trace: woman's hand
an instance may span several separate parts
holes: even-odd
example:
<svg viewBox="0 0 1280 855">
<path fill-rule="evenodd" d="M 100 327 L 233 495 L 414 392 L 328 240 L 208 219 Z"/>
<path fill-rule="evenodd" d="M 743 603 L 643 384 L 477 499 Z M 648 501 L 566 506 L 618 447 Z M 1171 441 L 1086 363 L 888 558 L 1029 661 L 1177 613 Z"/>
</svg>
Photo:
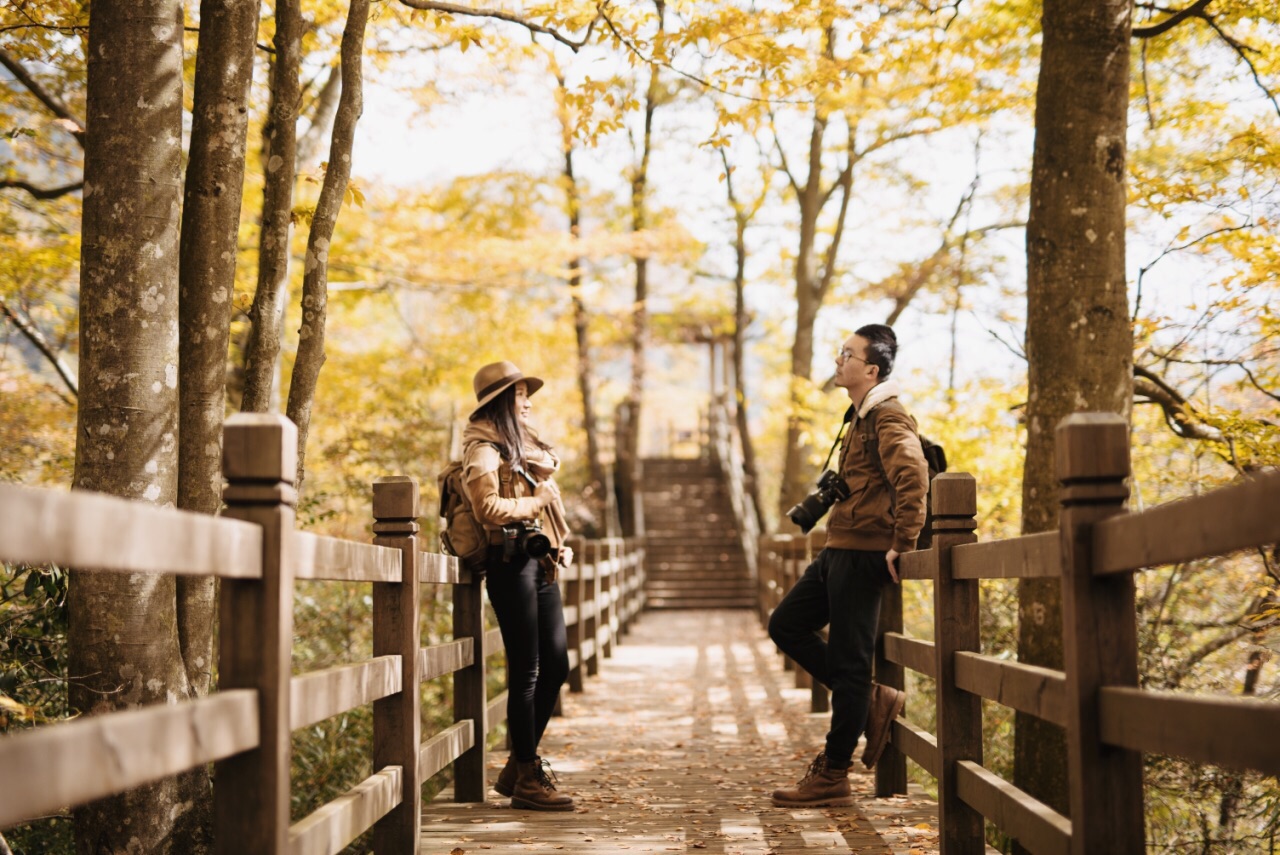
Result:
<svg viewBox="0 0 1280 855">
<path fill-rule="evenodd" d="M 558 558 L 560 565 L 565 568 L 568 568 L 572 566 L 574 555 L 573 549 L 569 546 L 565 545 L 560 548 Z"/>
<path fill-rule="evenodd" d="M 557 484 L 551 480 L 546 480 L 537 484 L 534 492 L 534 496 L 540 503 L 543 508 L 547 507 L 560 498 L 560 491 Z"/>
</svg>

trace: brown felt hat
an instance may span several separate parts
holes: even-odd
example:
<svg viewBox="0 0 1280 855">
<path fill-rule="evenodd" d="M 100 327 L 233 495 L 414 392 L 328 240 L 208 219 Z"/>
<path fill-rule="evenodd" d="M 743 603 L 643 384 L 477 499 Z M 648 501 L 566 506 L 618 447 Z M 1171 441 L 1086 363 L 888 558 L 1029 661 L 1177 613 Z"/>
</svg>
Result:
<svg viewBox="0 0 1280 855">
<path fill-rule="evenodd" d="M 503 361 L 485 365 L 478 370 L 473 380 L 473 385 L 477 400 L 477 404 L 471 415 L 493 400 L 505 390 L 518 382 L 523 381 L 527 384 L 528 395 L 532 395 L 545 384 L 540 378 L 526 376 L 510 361 Z"/>
</svg>

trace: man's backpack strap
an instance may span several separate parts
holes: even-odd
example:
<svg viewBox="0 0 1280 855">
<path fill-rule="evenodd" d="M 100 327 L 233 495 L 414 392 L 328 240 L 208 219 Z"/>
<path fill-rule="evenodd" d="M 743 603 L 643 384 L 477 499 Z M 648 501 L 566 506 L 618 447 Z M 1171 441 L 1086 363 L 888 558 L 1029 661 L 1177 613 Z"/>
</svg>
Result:
<svg viewBox="0 0 1280 855">
<path fill-rule="evenodd" d="M 876 430 L 876 415 L 879 408 L 897 402 L 890 398 L 873 407 L 859 422 L 859 430 L 863 440 L 863 445 L 870 453 L 890 495 L 891 507 L 896 517 L 896 488 L 888 476 L 879 451 L 878 440 L 878 434 Z M 897 408 L 905 410 L 899 403 Z"/>
</svg>

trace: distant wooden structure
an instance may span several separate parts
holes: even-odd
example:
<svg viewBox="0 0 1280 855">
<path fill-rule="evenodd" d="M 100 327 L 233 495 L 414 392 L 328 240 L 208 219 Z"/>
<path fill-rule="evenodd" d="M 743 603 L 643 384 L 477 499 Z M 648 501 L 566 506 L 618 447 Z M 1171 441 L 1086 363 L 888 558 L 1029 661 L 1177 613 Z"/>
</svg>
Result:
<svg viewBox="0 0 1280 855">
<path fill-rule="evenodd" d="M 725 396 L 714 396 L 701 426 L 697 457 L 650 457 L 641 459 L 635 493 L 645 546 L 647 599 L 652 608 L 754 608 L 756 604 L 757 551 L 760 528 L 744 482 L 742 459 Z"/>
<path fill-rule="evenodd" d="M 1139 688 L 1133 572 L 1152 566 L 1187 561 L 1280 542 L 1280 473 L 1269 473 L 1208 494 L 1135 513 L 1123 512 L 1129 468 L 1128 424 L 1116 415 L 1076 414 L 1064 420 L 1057 432 L 1057 470 L 1063 486 L 1060 530 L 999 541 L 976 543 L 977 484 L 971 474 L 945 473 L 933 481 L 934 547 L 902 556 L 902 579 L 933 582 L 935 642 L 904 635 L 901 588 L 891 588 L 883 606 L 876 664 L 876 680 L 902 689 L 906 668 L 936 680 L 937 734 L 930 734 L 903 718 L 895 723 L 891 743 L 877 767 L 877 795 L 905 792 L 907 756 L 938 779 L 941 850 L 946 855 L 982 853 L 984 818 L 1032 852 L 1047 855 L 1136 854 L 1145 852 L 1141 753 L 1159 753 L 1272 775 L 1280 774 L 1280 703 L 1246 698 L 1152 691 Z M 1065 672 L 1031 666 L 980 653 L 979 579 L 1061 578 L 1064 598 Z M 1067 730 L 1071 816 L 1062 816 L 982 766 L 982 699 L 1054 722 Z M 766 537 L 761 540 L 760 615 L 763 621 L 822 542 L 806 537 Z"/>
<path fill-rule="evenodd" d="M 418 541 L 419 491 L 415 480 L 396 475 L 372 484 L 374 543 L 366 544 L 301 532 L 294 528 L 296 430 L 286 418 L 268 415 L 236 415 L 226 425 L 224 456 L 226 515 L 213 517 L 144 505 L 98 494 L 0 486 L 0 559 L 113 572 L 220 576 L 219 691 L 201 699 L 83 718 L 0 737 L 0 829 L 214 761 L 215 846 L 220 853 L 333 854 L 372 827 L 377 853 L 418 853 L 420 844 L 421 784 L 453 763 L 457 799 L 485 799 L 485 737 L 505 716 L 506 695 L 486 697 L 485 657 L 502 649 L 500 632 L 484 628 L 482 582 L 449 557 L 422 550 Z M 643 552 L 634 541 L 577 541 L 578 564 L 565 574 L 566 618 L 571 638 L 571 688 L 580 689 L 643 607 Z M 306 674 L 290 675 L 294 583 L 303 579 L 373 582 L 373 659 Z M 290 732 L 365 704 L 374 705 L 373 776 L 296 823 L 290 824 Z M 420 585 L 451 585 L 454 609 L 453 641 L 420 647 Z M 454 725 L 422 740 L 419 683 L 454 674 Z"/>
</svg>

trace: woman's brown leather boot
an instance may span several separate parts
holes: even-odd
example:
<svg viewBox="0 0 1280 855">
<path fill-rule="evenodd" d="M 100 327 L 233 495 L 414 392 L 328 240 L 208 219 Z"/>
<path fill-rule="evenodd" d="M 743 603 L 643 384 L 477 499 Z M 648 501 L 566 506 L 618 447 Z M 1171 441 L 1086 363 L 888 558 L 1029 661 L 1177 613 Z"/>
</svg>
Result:
<svg viewBox="0 0 1280 855">
<path fill-rule="evenodd" d="M 513 795 L 517 775 L 516 772 L 516 763 L 514 755 L 509 755 L 507 759 L 506 763 L 500 772 L 494 785 L 495 791 L 505 797 L 509 797 Z"/>
<path fill-rule="evenodd" d="M 550 771 L 549 764 L 539 758 L 533 761 L 516 763 L 516 780 L 511 802 L 513 808 L 547 811 L 569 811 L 574 809 L 574 800 L 567 795 L 557 792 L 555 781 Z"/>
</svg>

